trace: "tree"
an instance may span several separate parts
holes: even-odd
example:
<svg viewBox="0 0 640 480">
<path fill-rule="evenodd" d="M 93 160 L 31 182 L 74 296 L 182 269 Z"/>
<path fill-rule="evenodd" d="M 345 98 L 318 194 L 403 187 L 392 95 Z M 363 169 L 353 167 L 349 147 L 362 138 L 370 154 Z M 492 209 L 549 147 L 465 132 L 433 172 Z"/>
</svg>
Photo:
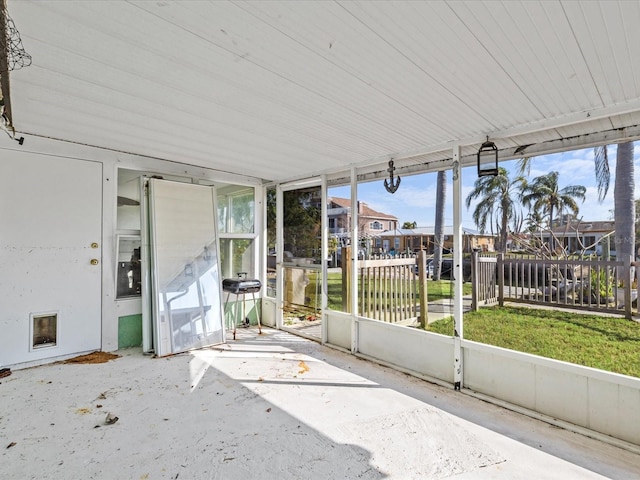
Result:
<svg viewBox="0 0 640 480">
<path fill-rule="evenodd" d="M 534 232 L 539 231 L 544 221 L 542 213 L 538 211 L 534 210 L 535 211 L 530 211 L 527 215 L 525 219 L 526 225 L 526 231 L 530 232 Z"/>
<path fill-rule="evenodd" d="M 289 251 L 295 257 L 305 257 L 312 258 L 317 257 L 321 247 L 320 233 L 321 217 L 320 193 L 319 188 L 315 188 L 287 191 L 283 193 L 283 226 L 284 250 Z"/>
<path fill-rule="evenodd" d="M 576 199 L 584 201 L 586 190 L 585 186 L 567 186 L 561 189 L 559 188 L 558 179 L 559 175 L 556 171 L 534 178 L 532 182 L 524 185 L 522 191 L 522 201 L 525 206 L 539 212 L 548 217 L 548 225 L 551 230 L 553 223 L 554 215 L 561 217 L 564 212 L 568 211 L 574 215 L 578 215 L 579 209 Z M 550 236 L 550 251 L 554 252 L 553 237 L 554 236 Z"/>
<path fill-rule="evenodd" d="M 447 180 L 446 175 L 446 171 L 442 170 L 437 172 L 436 191 L 435 222 L 434 229 L 434 255 L 433 264 L 434 268 L 433 275 L 433 280 L 440 280 L 441 269 L 444 238 L 444 214 L 446 195 L 446 186 Z"/>
<path fill-rule="evenodd" d="M 633 142 L 618 143 L 616 159 L 616 173 L 614 189 L 614 199 L 615 245 L 617 258 L 635 258 L 635 221 L 636 215 L 634 199 L 635 188 L 634 171 L 634 160 L 633 156 L 634 146 Z M 607 146 L 596 147 L 595 155 L 596 179 L 600 202 L 604 199 L 607 193 L 610 181 L 610 171 L 607 150 Z"/>
<path fill-rule="evenodd" d="M 417 228 L 417 222 L 415 221 L 412 222 L 406 221 L 402 224 L 402 229 L 413 229 Z"/>
<path fill-rule="evenodd" d="M 509 179 L 508 174 L 505 168 L 499 166 L 498 175 L 479 177 L 474 184 L 474 188 L 466 198 L 467 210 L 474 199 L 480 199 L 473 213 L 473 219 L 480 232 L 485 233 L 488 223 L 493 230 L 494 223 L 497 228 L 499 237 L 497 249 L 503 253 L 506 249 L 509 227 L 509 223 L 519 219 L 519 203 L 520 193 L 526 182 L 523 177 L 519 176 L 512 180 Z"/>
<path fill-rule="evenodd" d="M 316 244 L 319 233 L 321 206 L 315 203 L 320 191 L 296 190 L 289 192 L 285 192 L 283 196 L 283 205 L 284 218 L 283 218 L 285 242 L 297 245 L 307 243 Z M 267 239 L 268 248 L 275 248 L 276 242 L 276 188 L 271 188 L 266 191 Z"/>
<path fill-rule="evenodd" d="M 634 201 L 635 207 L 634 215 L 635 217 L 635 235 L 636 239 L 640 237 L 640 200 L 636 200 Z"/>
<path fill-rule="evenodd" d="M 276 242 L 276 188 L 269 188 L 266 193 L 267 234 L 267 245 L 269 249 L 275 248 Z"/>
</svg>

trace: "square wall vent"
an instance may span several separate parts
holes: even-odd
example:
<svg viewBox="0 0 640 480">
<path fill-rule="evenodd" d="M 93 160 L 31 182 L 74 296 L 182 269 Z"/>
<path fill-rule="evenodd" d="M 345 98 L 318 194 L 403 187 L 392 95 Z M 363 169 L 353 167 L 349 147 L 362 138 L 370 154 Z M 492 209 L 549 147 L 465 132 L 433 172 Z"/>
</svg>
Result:
<svg viewBox="0 0 640 480">
<path fill-rule="evenodd" d="M 58 338 L 58 312 L 47 312 L 49 313 L 35 314 L 31 314 L 31 350 L 56 346 Z"/>
</svg>

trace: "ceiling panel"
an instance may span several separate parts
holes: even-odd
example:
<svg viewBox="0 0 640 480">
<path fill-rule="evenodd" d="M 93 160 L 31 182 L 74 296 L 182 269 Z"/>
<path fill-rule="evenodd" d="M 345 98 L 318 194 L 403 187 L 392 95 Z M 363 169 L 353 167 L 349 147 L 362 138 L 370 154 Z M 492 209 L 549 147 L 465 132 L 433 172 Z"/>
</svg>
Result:
<svg viewBox="0 0 640 480">
<path fill-rule="evenodd" d="M 590 73 L 601 95 L 603 104 L 621 104 L 632 98 L 638 98 L 640 91 L 639 67 L 640 61 L 640 30 L 636 27 L 640 21 L 640 2 L 566 2 L 563 6 L 572 19 L 572 28 L 581 47 L 581 51 L 590 69 Z"/>
<path fill-rule="evenodd" d="M 615 137 L 601 132 L 637 132 L 640 97 L 640 3 L 622 1 L 592 2 L 478 1 L 434 2 L 392 1 L 297 1 L 123 1 L 95 2 L 60 0 L 53 2 L 8 0 L 8 8 L 34 64 L 11 73 L 11 102 L 14 125 L 22 136 L 37 135 L 248 175 L 265 182 L 288 181 L 322 173 L 336 175 L 354 166 L 365 172 L 384 172 L 387 160 L 394 158 L 398 167 L 414 168 L 441 164 L 451 158 L 451 146 L 460 145 L 465 156 L 470 156 L 489 135 L 508 156 L 521 145 L 536 145 L 535 152 Z"/>
</svg>

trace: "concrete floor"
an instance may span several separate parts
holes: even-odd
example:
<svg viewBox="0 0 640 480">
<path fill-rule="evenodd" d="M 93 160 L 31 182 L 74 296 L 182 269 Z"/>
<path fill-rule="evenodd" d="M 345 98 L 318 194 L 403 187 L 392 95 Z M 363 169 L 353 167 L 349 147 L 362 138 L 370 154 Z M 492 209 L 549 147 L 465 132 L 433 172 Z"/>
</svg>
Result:
<svg viewBox="0 0 640 480">
<path fill-rule="evenodd" d="M 262 336 L 252 328 L 239 331 L 238 339 L 222 346 L 159 359 L 143 356 L 137 348 L 118 352 L 122 357 L 103 364 L 55 364 L 17 371 L 0 381 L 0 479 L 346 479 L 555 479 L 640 478 L 640 455 L 523 416 L 301 338 L 264 327 Z M 104 423 L 108 412 L 119 419 L 113 424 Z"/>
</svg>

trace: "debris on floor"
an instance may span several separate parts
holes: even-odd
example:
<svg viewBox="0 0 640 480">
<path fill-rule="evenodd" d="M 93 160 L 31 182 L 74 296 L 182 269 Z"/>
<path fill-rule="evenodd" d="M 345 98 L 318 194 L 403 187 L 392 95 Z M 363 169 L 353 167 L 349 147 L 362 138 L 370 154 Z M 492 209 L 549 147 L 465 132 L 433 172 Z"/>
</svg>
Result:
<svg viewBox="0 0 640 480">
<path fill-rule="evenodd" d="M 118 417 L 109 412 L 106 417 L 105 420 L 105 424 L 107 425 L 111 425 L 116 423 L 119 419 Z"/>
<path fill-rule="evenodd" d="M 63 361 L 63 363 L 86 364 L 94 364 L 105 363 L 109 361 L 121 357 L 118 355 L 106 352 L 97 351 L 91 353 L 79 356 L 69 359 Z"/>
<path fill-rule="evenodd" d="M 10 369 L 5 367 L 0 369 L 0 378 L 3 378 L 8 376 L 12 373 Z"/>
<path fill-rule="evenodd" d="M 298 366 L 299 366 L 300 369 L 298 373 L 301 374 L 302 374 L 309 371 L 309 367 L 308 366 L 304 361 L 300 361 Z"/>
</svg>

